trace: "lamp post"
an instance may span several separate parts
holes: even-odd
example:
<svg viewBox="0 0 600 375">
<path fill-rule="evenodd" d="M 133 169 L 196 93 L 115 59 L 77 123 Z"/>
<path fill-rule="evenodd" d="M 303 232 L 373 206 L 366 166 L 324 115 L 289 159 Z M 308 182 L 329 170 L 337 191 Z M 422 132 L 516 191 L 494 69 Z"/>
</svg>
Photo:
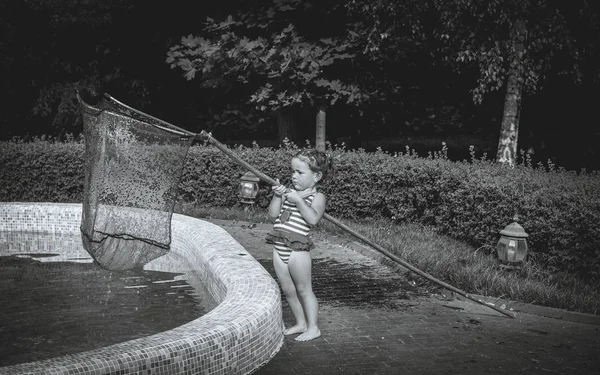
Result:
<svg viewBox="0 0 600 375">
<path fill-rule="evenodd" d="M 241 203 L 248 204 L 250 205 L 255 203 L 255 199 L 257 195 L 258 191 L 258 183 L 259 179 L 256 175 L 249 171 L 247 171 L 240 179 L 239 191 L 238 195 Z"/>
<path fill-rule="evenodd" d="M 519 218 L 517 214 L 513 218 L 513 222 L 500 231 L 500 238 L 497 245 L 497 254 L 501 265 L 508 268 L 516 268 L 520 266 L 526 258 L 528 249 L 526 239 L 529 235 L 525 231 L 523 227 L 518 223 Z"/>
</svg>

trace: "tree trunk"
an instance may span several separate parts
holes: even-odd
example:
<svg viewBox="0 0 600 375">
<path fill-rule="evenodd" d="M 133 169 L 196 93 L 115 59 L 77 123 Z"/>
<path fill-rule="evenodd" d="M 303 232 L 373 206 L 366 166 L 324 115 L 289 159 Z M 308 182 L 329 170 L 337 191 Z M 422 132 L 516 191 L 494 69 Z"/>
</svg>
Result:
<svg viewBox="0 0 600 375">
<path fill-rule="evenodd" d="M 279 140 L 279 144 L 283 145 L 286 138 L 290 141 L 295 142 L 296 140 L 296 125 L 295 120 L 292 113 L 289 109 L 282 108 L 277 111 L 277 120 Z"/>
<path fill-rule="evenodd" d="M 316 138 L 315 145 L 317 150 L 325 152 L 326 128 L 326 107 L 323 105 L 319 106 L 316 118 Z"/>
<path fill-rule="evenodd" d="M 506 163 L 512 167 L 516 165 L 518 133 L 524 77 L 523 59 L 524 45 L 526 34 L 526 30 L 525 23 L 521 20 L 517 20 L 513 27 L 513 53 L 510 59 L 503 115 L 498 146 L 497 157 L 497 162 Z"/>
</svg>

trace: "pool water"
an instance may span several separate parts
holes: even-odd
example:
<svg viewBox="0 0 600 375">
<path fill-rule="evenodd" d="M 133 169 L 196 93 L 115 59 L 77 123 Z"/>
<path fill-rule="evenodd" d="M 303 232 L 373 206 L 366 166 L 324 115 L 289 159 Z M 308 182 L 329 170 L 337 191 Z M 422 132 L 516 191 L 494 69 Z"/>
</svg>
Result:
<svg viewBox="0 0 600 375">
<path fill-rule="evenodd" d="M 191 286 L 186 279 L 186 272 L 170 272 L 140 269 L 116 272 L 106 270 L 97 265 L 83 248 L 79 234 L 60 235 L 25 232 L 0 233 L 0 366 L 4 366 L 50 358 L 94 349 L 150 335 L 174 328 L 202 316 L 215 307 L 205 291 L 197 285 Z"/>
</svg>

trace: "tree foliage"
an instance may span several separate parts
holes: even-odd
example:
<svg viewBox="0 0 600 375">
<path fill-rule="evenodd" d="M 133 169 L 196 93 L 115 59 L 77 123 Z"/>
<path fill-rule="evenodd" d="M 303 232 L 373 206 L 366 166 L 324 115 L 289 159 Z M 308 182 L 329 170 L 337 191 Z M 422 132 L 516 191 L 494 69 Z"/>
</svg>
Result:
<svg viewBox="0 0 600 375">
<path fill-rule="evenodd" d="M 374 1 L 354 0 L 348 3 L 349 11 L 362 13 L 366 16 L 362 31 L 370 50 L 391 56 L 398 50 L 398 42 L 420 47 L 425 44 L 434 62 L 448 64 L 458 75 L 476 69 L 476 81 L 472 88 L 473 101 L 480 103 L 486 94 L 501 89 L 505 84 L 511 65 L 515 63 L 510 57 L 514 52 L 513 25 L 518 20 L 525 21 L 527 32 L 525 43 L 526 47 L 520 54 L 518 63 L 522 65 L 525 72 L 524 89 L 529 93 L 534 93 L 542 88 L 545 80 L 550 76 L 569 75 L 574 82 L 581 82 L 584 67 L 592 59 L 597 59 L 598 25 L 595 9 L 585 0 L 566 2 L 547 0 L 444 0 L 408 1 L 380 0 Z M 597 78 L 598 69 L 591 73 Z"/>
<path fill-rule="evenodd" d="M 219 21 L 208 17 L 203 26 L 202 35 L 189 35 L 182 38 L 180 43 L 172 47 L 168 53 L 167 62 L 174 68 L 181 68 L 188 81 L 198 77 L 202 87 L 230 90 L 242 84 L 253 87 L 247 101 L 266 113 L 273 113 L 283 108 L 295 106 L 312 107 L 323 104 L 334 105 L 341 103 L 351 106 L 359 106 L 369 100 L 370 96 L 347 72 L 356 58 L 358 46 L 340 24 L 342 34 L 335 34 L 340 30 L 328 30 L 329 35 L 313 36 L 303 32 L 302 24 L 315 19 L 318 28 L 318 21 L 328 17 L 335 9 L 323 9 L 298 0 L 275 0 L 265 8 L 255 9 L 251 12 L 240 12 Z"/>
<path fill-rule="evenodd" d="M 468 1 L 452 1 L 436 0 L 435 4 L 441 21 L 433 36 L 440 41 L 442 59 L 457 68 L 463 64 L 477 66 L 479 74 L 473 93 L 474 101 L 481 102 L 487 92 L 498 90 L 505 84 L 512 64 L 519 64 L 524 73 L 523 87 L 526 93 L 534 93 L 540 90 L 550 75 L 568 75 L 576 82 L 581 82 L 581 65 L 583 54 L 573 32 L 583 20 L 571 12 L 578 7 L 575 1 L 567 5 L 545 0 L 531 1 L 521 0 L 501 1 L 497 0 L 491 1 L 474 0 Z M 520 51 L 515 51 L 514 36 L 515 31 L 514 24 L 519 21 L 523 22 L 525 29 L 524 48 Z M 518 60 L 510 59 L 517 52 Z M 582 6 L 586 2 L 579 2 Z"/>
<path fill-rule="evenodd" d="M 536 125 L 535 131 L 559 139 L 560 125 L 570 120 L 580 133 L 594 103 L 572 85 L 582 82 L 590 91 L 598 88 L 599 51 L 598 2 L 546 0 L 326 0 L 311 2 L 295 0 L 224 1 L 203 4 L 201 13 L 186 11 L 196 0 L 178 1 L 177 6 L 120 0 L 27 0 L 0 2 L 0 63 L 5 73 L 2 83 L 5 110 L 0 115 L 3 139 L 14 135 L 56 134 L 80 130 L 73 87 L 108 93 L 135 107 L 194 131 L 219 126 L 228 137 L 241 132 L 246 138 L 265 139 L 272 136 L 271 115 L 312 124 L 317 108 L 327 108 L 328 137 L 353 137 L 359 141 L 349 147 L 364 147 L 365 134 L 372 138 L 424 135 L 451 136 L 495 133 L 499 126 L 490 117 L 501 115 L 501 95 L 517 65 L 526 98 L 523 112 L 525 135 Z M 515 22 L 524 22 L 523 51 L 516 51 Z M 593 137 L 586 137 L 587 149 L 598 149 Z M 570 107 L 557 110 L 567 100 Z M 189 81 L 181 79 L 181 73 L 188 75 Z"/>
</svg>

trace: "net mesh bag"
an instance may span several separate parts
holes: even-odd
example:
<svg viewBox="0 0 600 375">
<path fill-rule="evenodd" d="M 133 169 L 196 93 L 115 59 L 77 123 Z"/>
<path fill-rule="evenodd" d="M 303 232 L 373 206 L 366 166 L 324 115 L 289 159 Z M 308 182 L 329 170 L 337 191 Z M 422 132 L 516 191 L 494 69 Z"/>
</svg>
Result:
<svg viewBox="0 0 600 375">
<path fill-rule="evenodd" d="M 83 122 L 85 141 L 85 174 L 81 229 L 84 248 L 102 267 L 111 270 L 126 270 L 138 267 L 169 252 L 171 240 L 171 219 L 177 195 L 177 189 L 188 151 L 194 139 L 194 135 L 172 125 L 128 107 L 106 95 L 101 102 L 93 106 L 84 102 L 78 94 Z"/>
</svg>

